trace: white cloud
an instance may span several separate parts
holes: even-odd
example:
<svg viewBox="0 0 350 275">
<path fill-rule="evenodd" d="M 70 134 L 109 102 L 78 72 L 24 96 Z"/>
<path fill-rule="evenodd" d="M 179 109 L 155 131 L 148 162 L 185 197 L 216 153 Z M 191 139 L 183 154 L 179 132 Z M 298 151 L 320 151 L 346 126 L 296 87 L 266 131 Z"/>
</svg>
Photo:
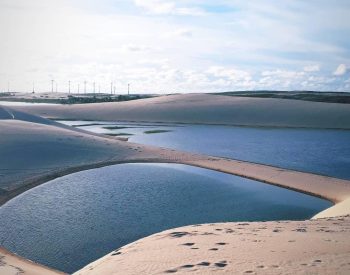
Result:
<svg viewBox="0 0 350 275">
<path fill-rule="evenodd" d="M 120 48 L 124 51 L 127 52 L 129 51 L 130 52 L 143 52 L 151 50 L 151 47 L 146 46 L 142 45 L 130 44 L 126 44 L 128 45 L 124 45 Z"/>
<path fill-rule="evenodd" d="M 166 2 L 159 0 L 135 0 L 135 5 L 141 7 L 145 9 L 149 12 L 157 14 L 168 14 L 173 12 L 175 8 L 175 3 L 171 2 Z"/>
<path fill-rule="evenodd" d="M 337 68 L 333 73 L 333 74 L 337 76 L 341 76 L 345 74 L 347 72 L 347 68 L 345 64 L 340 64 Z"/>
<path fill-rule="evenodd" d="M 159 0 L 134 0 L 135 5 L 144 9 L 148 12 L 150 13 L 157 14 L 161 15 L 161 14 L 165 15 L 169 14 L 176 15 L 188 15 L 195 16 L 204 15 L 205 13 L 204 11 L 198 8 L 178 7 L 177 6 L 174 2 Z"/>
<path fill-rule="evenodd" d="M 246 71 L 233 68 L 228 68 L 220 66 L 211 66 L 206 72 L 206 73 L 215 77 L 219 77 L 228 79 L 228 80 L 236 82 L 239 81 L 243 80 L 248 81 L 252 78 L 249 72 Z"/>
<path fill-rule="evenodd" d="M 169 38 L 172 37 L 183 37 L 187 38 L 192 37 L 193 33 L 192 30 L 188 29 L 178 29 L 178 30 L 170 32 L 166 34 L 165 33 L 165 37 Z"/>
<path fill-rule="evenodd" d="M 175 14 L 182 15 L 199 16 L 205 15 L 206 13 L 202 9 L 196 8 L 178 8 L 175 10 Z"/>
<path fill-rule="evenodd" d="M 267 76 L 271 76 L 279 78 L 293 79 L 301 77 L 305 75 L 305 73 L 303 72 L 291 71 L 287 70 L 283 70 L 277 69 L 278 70 L 264 71 L 261 74 L 261 75 L 266 77 Z"/>
<path fill-rule="evenodd" d="M 307 65 L 309 66 L 305 66 L 304 69 L 305 72 L 316 72 L 320 70 L 320 66 L 318 65 Z"/>
<path fill-rule="evenodd" d="M 8 80 L 15 91 L 30 90 L 34 80 L 38 91 L 50 90 L 50 79 L 54 78 L 59 84 L 59 89 L 65 90 L 69 79 L 76 86 L 86 80 L 99 82 L 102 90 L 109 90 L 110 82 L 115 81 L 117 87 L 127 87 L 127 83 L 131 81 L 134 90 L 152 92 L 170 91 L 175 92 L 204 92 L 243 89 L 296 89 L 312 87 L 322 90 L 334 90 L 345 87 L 347 77 L 336 77 L 348 71 L 344 64 L 350 65 L 350 50 L 345 47 L 350 39 L 346 35 L 350 30 L 350 23 L 346 16 L 350 10 L 350 5 L 322 3 L 317 7 L 307 1 L 282 1 L 278 3 L 268 0 L 263 4 L 258 1 L 233 1 L 219 0 L 215 2 L 207 0 L 137 0 L 131 1 L 87 0 L 0 0 L 0 31 L 2 39 L 0 46 L 0 91 L 6 90 Z M 333 32 L 340 36 L 335 40 L 321 34 Z M 332 76 L 325 73 L 335 70 L 333 64 L 341 64 Z M 332 20 L 324 21 L 326 11 Z M 233 9 L 222 12 L 227 5 Z M 206 15 L 193 17 L 185 15 Z"/>
</svg>

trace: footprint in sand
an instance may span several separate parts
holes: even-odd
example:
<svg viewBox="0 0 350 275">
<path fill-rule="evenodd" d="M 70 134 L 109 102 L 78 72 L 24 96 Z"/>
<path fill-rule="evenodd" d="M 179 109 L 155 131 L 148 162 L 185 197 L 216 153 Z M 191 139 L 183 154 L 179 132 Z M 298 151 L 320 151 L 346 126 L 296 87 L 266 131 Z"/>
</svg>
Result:
<svg viewBox="0 0 350 275">
<path fill-rule="evenodd" d="M 205 232 L 200 235 L 214 235 L 214 233 L 209 232 Z"/>
<path fill-rule="evenodd" d="M 213 264 L 216 265 L 214 266 L 222 268 L 226 266 L 227 265 L 227 261 L 223 260 L 225 261 L 221 261 Z"/>
<path fill-rule="evenodd" d="M 190 234 L 191 233 L 185 232 L 173 232 L 169 234 L 171 237 L 179 238 Z"/>
<path fill-rule="evenodd" d="M 176 268 L 170 269 L 165 271 L 165 273 L 174 273 L 178 272 L 179 269 L 189 269 L 194 267 L 197 266 L 207 267 L 210 266 L 210 262 L 203 261 L 195 265 L 193 264 L 186 264 Z M 219 267 L 222 267 L 226 266 L 226 261 L 222 261 L 215 264 L 216 266 L 223 265 Z"/>
<path fill-rule="evenodd" d="M 198 263 L 197 266 L 210 266 L 210 262 L 200 262 L 202 263 Z"/>
<path fill-rule="evenodd" d="M 171 270 L 166 270 L 165 273 L 175 273 L 179 270 L 175 269 L 169 269 Z"/>
<path fill-rule="evenodd" d="M 196 243 L 185 243 L 181 245 L 188 246 L 192 246 Z"/>
<path fill-rule="evenodd" d="M 191 264 L 187 264 L 180 267 L 181 268 L 192 268 L 195 266 Z"/>
</svg>

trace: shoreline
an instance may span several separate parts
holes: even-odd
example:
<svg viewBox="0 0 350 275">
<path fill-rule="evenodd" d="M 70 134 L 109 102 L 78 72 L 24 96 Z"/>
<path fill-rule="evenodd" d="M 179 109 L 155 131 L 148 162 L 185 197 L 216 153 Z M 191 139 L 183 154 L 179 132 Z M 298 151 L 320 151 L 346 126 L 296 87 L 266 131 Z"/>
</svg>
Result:
<svg viewBox="0 0 350 275">
<path fill-rule="evenodd" d="M 21 113 L 15 113 L 16 118 L 6 119 L 0 120 L 0 126 L 2 130 L 0 141 L 4 153 L 0 158 L 4 165 L 1 177 L 3 181 L 0 191 L 0 206 L 26 191 L 56 178 L 80 171 L 118 164 L 127 163 L 169 163 L 190 165 L 247 178 L 325 199 L 336 204 L 317 214 L 314 220 L 291 222 L 293 226 L 286 230 L 286 237 L 294 236 L 295 227 L 303 225 L 301 233 L 310 226 L 323 224 L 327 227 L 340 231 L 337 242 L 349 243 L 347 232 L 341 233 L 342 226 L 348 223 L 342 218 L 333 218 L 350 214 L 350 180 L 334 178 L 326 176 L 280 168 L 273 166 L 232 159 L 216 157 L 151 146 L 119 141 L 114 138 L 91 134 L 85 131 L 79 131 L 71 127 L 61 127 L 42 118 Z M 323 235 L 325 230 L 321 227 L 305 235 L 306 239 L 313 238 L 312 243 L 306 242 L 305 252 L 314 257 L 312 247 L 319 245 L 320 238 L 332 238 L 333 234 L 319 236 L 319 230 Z M 177 249 L 169 251 L 160 251 L 163 260 L 170 262 L 173 254 L 182 261 L 191 256 Z M 113 268 L 119 265 L 120 259 L 111 253 L 97 261 L 99 266 L 112 267 L 104 263 L 105 258 L 110 259 Z M 264 242 L 266 236 L 256 231 L 242 233 L 241 237 L 248 238 L 253 234 L 255 239 Z M 220 231 L 224 231 L 229 227 L 241 227 L 240 223 L 228 223 L 222 224 L 204 225 L 204 229 L 208 226 L 217 226 Z M 271 222 L 271 230 L 268 234 L 272 236 L 279 231 L 278 227 L 288 221 Z M 213 233 L 211 242 L 221 243 L 223 236 Z M 336 247 L 328 253 L 330 258 L 322 259 L 325 263 L 339 252 Z M 279 245 L 278 238 L 273 237 L 270 249 L 278 249 Z M 232 258 L 232 250 L 216 254 L 221 257 Z M 102 274 L 94 272 L 89 269 L 80 274 Z M 205 243 L 208 239 L 204 235 L 205 231 L 199 241 Z M 302 233 L 299 245 L 303 246 L 305 241 Z M 135 270 L 130 270 L 120 274 L 135 274 Z M 31 153 L 25 152 L 20 148 L 31 148 Z M 126 246 L 138 245 L 139 240 Z M 344 254 L 342 260 L 348 260 L 349 256 Z M 55 154 L 55 150 L 59 150 L 59 159 Z M 253 224 L 265 225 L 265 222 L 257 222 Z M 249 244 L 244 243 L 242 247 L 249 248 Z M 235 251 L 239 254 L 240 248 L 234 247 Z M 206 256 L 206 252 L 202 252 L 197 255 Z M 185 228 L 196 228 L 194 224 Z M 95 262 L 88 265 L 95 268 Z M 181 273 L 181 268 L 176 268 L 177 272 Z M 16 163 L 18 159 L 22 160 L 21 164 Z M 195 234 L 188 236 L 190 241 Z M 259 256 L 250 261 L 259 260 Z M 158 234 L 146 238 L 152 238 Z M 39 153 L 40 159 L 36 157 Z M 318 219 L 324 217 L 328 219 Z M 165 264 L 160 261 L 160 265 Z M 275 274 L 271 272 L 266 274 Z"/>
<path fill-rule="evenodd" d="M 0 207 L 6 202 L 30 189 L 60 177 L 81 171 L 113 165 L 128 163 L 164 163 L 189 165 L 202 168 L 207 169 L 213 161 L 218 162 L 222 161 L 226 162 L 237 161 L 233 160 L 210 157 L 212 160 L 205 159 L 204 163 L 191 160 L 184 161 L 175 159 L 174 161 L 161 162 L 159 159 L 140 159 L 121 161 L 115 161 L 105 162 L 76 167 L 71 167 L 61 171 L 40 176 L 22 189 L 11 197 L 6 197 L 6 201 L 0 200 Z M 17 266 L 27 271 L 33 267 L 35 270 L 34 275 L 42 274 L 36 272 L 43 270 L 42 275 L 47 274 L 60 275 L 65 273 L 32 261 L 28 260 L 1 247 L 0 248 L 0 257 L 7 253 L 7 260 L 11 266 Z M 113 269 L 117 264 L 114 256 L 116 252 L 113 251 L 98 259 L 73 273 L 74 275 L 97 274 L 112 274 L 108 272 Z M 198 225 L 204 228 L 215 225 L 215 228 L 222 228 L 219 230 L 226 230 L 241 224 L 264 224 L 269 223 L 274 224 L 274 227 L 279 227 L 281 223 L 298 223 L 303 222 L 308 229 L 308 223 L 312 223 L 312 217 L 310 220 L 300 221 L 293 221 L 285 220 L 281 221 L 231 222 Z M 148 240 L 157 237 L 158 241 L 161 234 L 166 235 L 167 232 L 178 232 L 179 228 L 174 228 L 153 234 L 135 241 L 115 250 L 117 251 L 126 250 L 130 247 L 141 244 L 152 245 L 152 243 Z M 336 203 L 333 200 L 334 205 L 316 214 L 318 222 L 327 216 L 327 221 L 339 215 L 331 211 L 332 209 L 346 200 Z M 261 182 L 274 185 L 283 188 L 318 197 L 331 201 L 330 199 L 323 196 L 281 185 L 273 184 L 266 181 L 258 180 Z M 234 174 L 224 169 L 212 169 L 213 167 L 208 169 L 247 178 L 251 177 Z M 180 228 L 185 230 L 196 228 L 196 225 L 189 225 Z M 115 274 L 138 274 L 131 272 L 125 271 L 119 271 Z M 175 253 L 171 250 L 166 253 L 170 260 Z M 332 215 L 320 216 L 321 213 L 330 210 Z M 188 259 L 177 256 L 175 263 L 180 259 L 183 261 Z M 288 172 L 305 174 L 306 173 L 293 171 L 289 170 Z M 209 157 L 200 155 L 199 159 Z M 338 180 L 335 178 L 328 178 L 331 180 Z M 274 274 L 270 270 L 267 274 Z M 193 241 L 191 235 L 189 241 Z M 223 241 L 221 238 L 215 241 Z M 96 269 L 98 273 L 92 273 Z M 257 165 L 254 163 L 248 163 L 252 165 Z M 272 165 L 267 168 L 274 168 Z M 169 249 L 166 245 L 164 249 Z M 210 272 L 202 274 L 212 274 Z M 320 177 L 317 175 L 313 174 L 313 176 Z M 30 272 L 26 274 L 33 275 Z M 158 265 L 156 268 L 161 269 Z M 9 275 L 12 273 L 4 273 Z M 225 168 L 229 170 L 230 167 Z M 242 163 L 242 161 L 237 162 Z"/>
<path fill-rule="evenodd" d="M 291 170 L 273 166 L 238 160 L 188 153 L 175 150 L 148 146 L 128 142 L 129 145 L 145 147 L 149 149 L 166 151 L 166 157 L 142 158 L 137 157 L 121 160 L 111 160 L 77 166 L 68 167 L 62 170 L 45 173 L 25 180 L 20 187 L 7 192 L 7 194 L 0 196 L 0 206 L 19 195 L 35 187 L 57 178 L 81 171 L 99 168 L 113 165 L 129 163 L 158 163 L 181 164 L 212 170 L 245 178 L 276 186 L 282 188 L 302 193 L 327 200 L 335 204 L 332 207 L 350 198 L 350 180 L 336 178 L 317 174 Z M 333 192 L 329 194 L 329 190 L 321 189 L 320 182 L 323 186 L 327 185 Z M 298 180 L 303 180 L 303 183 L 295 184 Z"/>
<path fill-rule="evenodd" d="M 202 125 L 215 126 L 237 127 L 246 128 L 251 128 L 274 129 L 292 129 L 315 130 L 333 130 L 346 131 L 350 131 L 350 128 L 340 128 L 309 126 L 284 126 L 262 125 L 257 125 L 237 124 L 219 123 L 197 122 L 192 122 L 170 121 L 155 121 L 157 120 L 152 121 L 146 120 L 148 121 L 138 120 L 107 120 L 103 121 L 99 120 L 97 121 L 112 123 L 110 122 L 121 123 L 146 123 L 167 124 L 171 123 L 178 125 L 184 125 L 188 126 L 193 125 L 198 126 Z M 42 116 L 49 120 L 58 122 L 63 121 L 81 121 L 92 122 L 97 120 L 89 119 L 82 119 L 64 118 L 60 118 L 48 117 Z M 71 126 L 74 127 L 76 126 Z"/>
<path fill-rule="evenodd" d="M 32 261 L 24 258 L 0 246 L 0 271 L 4 272 L 3 274 L 15 275 L 24 273 L 28 275 L 66 275 L 68 274 L 54 269 Z M 3 266 L 4 270 L 1 270 Z"/>
</svg>

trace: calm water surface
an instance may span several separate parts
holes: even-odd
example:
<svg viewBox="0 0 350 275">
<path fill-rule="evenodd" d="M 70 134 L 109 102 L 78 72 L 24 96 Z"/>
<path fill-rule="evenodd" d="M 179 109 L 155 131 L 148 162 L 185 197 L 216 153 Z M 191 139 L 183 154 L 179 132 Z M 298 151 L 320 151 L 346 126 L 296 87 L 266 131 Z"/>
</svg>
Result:
<svg viewBox="0 0 350 275">
<path fill-rule="evenodd" d="M 0 244 L 24 257 L 67 272 L 73 272 L 92 261 L 121 246 L 153 233 L 167 229 L 190 224 L 213 222 L 294 219 L 305 219 L 330 206 L 329 202 L 317 198 L 254 181 L 217 172 L 183 165 L 158 164 L 124 164 L 84 171 L 59 178 L 30 190 L 8 202 L 0 208 L 1 225 L 0 230 Z"/>
<path fill-rule="evenodd" d="M 327 175 L 340 178 L 350 179 L 350 130 L 304 129 L 278 128 L 260 128 L 204 125 L 188 125 L 140 123 L 127 123 L 119 122 L 106 125 L 83 126 L 84 129 L 100 133 L 127 133 L 132 134 L 129 140 L 133 142 L 183 150 L 188 151 L 249 161 L 277 166 L 290 169 Z M 144 134 L 148 130 L 169 130 L 169 132 L 154 134 Z M 115 125 L 127 128 L 114 130 L 102 128 Z M 80 125 L 93 122 L 71 122 L 64 122 L 71 125 Z M 106 122 L 96 122 L 104 124 Z"/>
</svg>

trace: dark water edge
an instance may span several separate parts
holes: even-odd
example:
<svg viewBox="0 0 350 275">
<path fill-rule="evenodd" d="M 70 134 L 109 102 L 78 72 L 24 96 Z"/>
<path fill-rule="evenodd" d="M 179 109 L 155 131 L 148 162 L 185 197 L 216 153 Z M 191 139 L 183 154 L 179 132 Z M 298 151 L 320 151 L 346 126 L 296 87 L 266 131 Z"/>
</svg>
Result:
<svg viewBox="0 0 350 275">
<path fill-rule="evenodd" d="M 307 195 L 231 175 L 195 167 L 173 164 L 122 164 L 79 172 L 56 179 L 28 191 L 8 202 L 0 208 L 1 223 L 0 230 L 0 244 L 24 257 L 66 272 L 74 272 L 90 262 L 117 248 L 141 238 L 166 229 L 192 224 L 237 221 L 298 220 L 306 219 L 331 206 L 330 202 Z"/>
<path fill-rule="evenodd" d="M 238 127 L 234 126 L 206 125 L 197 125 L 162 123 L 145 123 L 107 122 L 109 127 L 117 126 L 124 128 L 112 130 L 105 129 L 106 125 L 82 126 L 81 128 L 93 132 L 110 134 L 127 133 L 131 134 L 129 141 L 148 145 L 152 145 L 198 153 L 235 159 L 264 164 L 300 171 L 313 173 L 346 179 L 350 179 L 350 130 L 313 129 L 297 128 Z M 84 125 L 84 120 L 74 122 L 63 122 L 72 125 Z M 163 131 L 163 133 L 147 134 L 146 131 Z M 99 121 L 100 124 L 107 123 Z"/>
</svg>

